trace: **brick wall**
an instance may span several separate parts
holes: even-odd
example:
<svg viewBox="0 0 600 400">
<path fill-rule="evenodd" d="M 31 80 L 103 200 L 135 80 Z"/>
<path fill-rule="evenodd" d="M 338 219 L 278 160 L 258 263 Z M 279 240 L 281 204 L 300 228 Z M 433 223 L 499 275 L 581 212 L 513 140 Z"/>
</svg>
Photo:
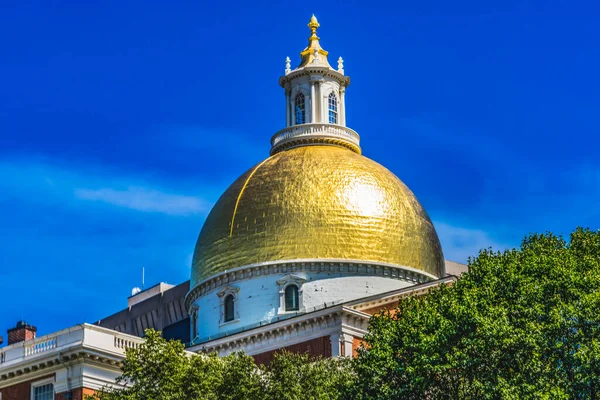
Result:
<svg viewBox="0 0 600 400">
<path fill-rule="evenodd" d="M 356 357 L 357 355 L 357 350 L 361 345 L 363 342 L 363 340 L 359 338 L 354 337 L 353 340 L 352 347 L 353 357 Z"/>
<path fill-rule="evenodd" d="M 28 340 L 34 339 L 36 336 L 36 332 L 34 329 L 24 328 L 20 328 L 18 329 L 14 328 L 9 330 L 8 331 L 8 345 Z"/>
<path fill-rule="evenodd" d="M 2 400 L 29 400 L 31 397 L 31 383 L 35 382 L 49 378 L 54 377 L 54 374 L 51 374 L 28 381 L 17 384 L 0 389 L 1 396 Z"/>
<path fill-rule="evenodd" d="M 275 353 L 282 350 L 286 350 L 295 353 L 307 353 L 312 357 L 322 356 L 325 357 L 331 357 L 331 343 L 329 335 L 307 341 L 275 350 L 255 355 L 253 357 L 257 364 L 267 364 L 272 360 Z"/>
<path fill-rule="evenodd" d="M 70 400 L 83 400 L 85 399 L 84 395 L 92 395 L 94 394 L 94 390 L 86 388 L 76 388 L 71 391 L 71 395 Z M 62 392 L 64 393 L 59 393 L 55 395 L 55 400 L 66 400 L 70 398 L 67 396 L 68 392 Z"/>
<path fill-rule="evenodd" d="M 367 309 L 361 310 L 360 311 L 373 315 L 377 314 L 385 310 L 388 310 L 393 311 L 397 308 L 398 302 L 393 302 L 391 303 Z"/>
</svg>

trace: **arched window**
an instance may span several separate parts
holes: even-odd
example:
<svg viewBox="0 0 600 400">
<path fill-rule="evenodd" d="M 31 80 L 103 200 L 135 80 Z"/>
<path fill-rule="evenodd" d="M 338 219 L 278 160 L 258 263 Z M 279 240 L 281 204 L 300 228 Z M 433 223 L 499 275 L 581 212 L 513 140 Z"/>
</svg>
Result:
<svg viewBox="0 0 600 400">
<path fill-rule="evenodd" d="M 334 92 L 333 92 L 329 94 L 328 99 L 329 121 L 329 123 L 333 124 L 337 124 L 338 122 L 338 111 L 337 98 Z"/>
<path fill-rule="evenodd" d="M 285 311 L 295 311 L 299 310 L 299 295 L 298 286 L 293 284 L 289 284 L 285 289 Z"/>
<path fill-rule="evenodd" d="M 300 92 L 296 95 L 295 100 L 295 124 L 304 124 L 306 121 L 305 102 L 305 98 L 304 93 Z"/>
<path fill-rule="evenodd" d="M 231 293 L 225 297 L 224 302 L 224 322 L 234 321 L 234 297 Z"/>
</svg>

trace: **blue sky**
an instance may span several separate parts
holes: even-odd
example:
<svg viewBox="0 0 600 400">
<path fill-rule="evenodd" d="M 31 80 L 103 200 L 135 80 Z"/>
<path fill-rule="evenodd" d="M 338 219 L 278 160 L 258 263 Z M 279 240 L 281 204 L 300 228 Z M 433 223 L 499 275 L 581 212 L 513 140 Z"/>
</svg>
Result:
<svg viewBox="0 0 600 400">
<path fill-rule="evenodd" d="M 549 230 L 567 234 L 577 226 L 600 228 L 600 121 L 600 53 L 597 2 L 555 1 L 285 2 L 231 2 L 127 1 L 115 2 L 15 2 L 3 5 L 0 20 L 2 48 L 0 67 L 0 253 L 0 333 L 22 318 L 38 327 L 40 335 L 86 321 L 91 322 L 124 308 L 131 288 L 141 284 L 141 268 L 145 267 L 147 285 L 161 281 L 180 283 L 188 278 L 193 247 L 205 216 L 222 191 L 242 172 L 268 155 L 270 135 L 284 127 L 284 96 L 277 82 L 289 55 L 296 65 L 309 33 L 306 23 L 313 12 L 319 18 L 321 43 L 334 61 L 341 55 L 352 82 L 346 94 L 348 125 L 361 134 L 364 154 L 388 167 L 412 189 L 435 222 L 447 259 L 464 261 L 483 247 L 504 248 L 517 245 L 525 234 Z"/>
</svg>

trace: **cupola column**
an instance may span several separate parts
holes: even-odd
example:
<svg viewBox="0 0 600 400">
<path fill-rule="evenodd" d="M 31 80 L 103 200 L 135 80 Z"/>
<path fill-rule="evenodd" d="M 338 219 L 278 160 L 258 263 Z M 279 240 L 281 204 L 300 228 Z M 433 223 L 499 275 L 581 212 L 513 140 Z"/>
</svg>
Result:
<svg viewBox="0 0 600 400">
<path fill-rule="evenodd" d="M 317 122 L 316 115 L 316 93 L 315 82 L 311 80 L 310 82 L 311 90 L 310 102 L 311 106 L 311 123 L 315 123 Z"/>
<path fill-rule="evenodd" d="M 346 126 L 345 104 L 345 87 L 341 86 L 339 91 L 340 95 L 340 119 L 339 124 L 345 126 Z"/>
</svg>

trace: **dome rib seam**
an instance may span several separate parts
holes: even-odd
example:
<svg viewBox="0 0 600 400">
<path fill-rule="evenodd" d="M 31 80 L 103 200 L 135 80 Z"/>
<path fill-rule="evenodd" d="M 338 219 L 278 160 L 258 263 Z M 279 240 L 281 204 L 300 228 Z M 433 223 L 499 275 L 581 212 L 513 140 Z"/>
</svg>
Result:
<svg viewBox="0 0 600 400">
<path fill-rule="evenodd" d="M 238 207 L 239 203 L 244 192 L 246 187 L 253 176 L 257 171 L 260 167 L 272 158 L 272 156 L 266 159 L 258 165 L 256 167 L 251 173 L 248 177 L 244 183 L 236 201 L 232 217 L 229 237 L 231 238 L 232 236 L 234 226 L 234 222 Z"/>
</svg>

